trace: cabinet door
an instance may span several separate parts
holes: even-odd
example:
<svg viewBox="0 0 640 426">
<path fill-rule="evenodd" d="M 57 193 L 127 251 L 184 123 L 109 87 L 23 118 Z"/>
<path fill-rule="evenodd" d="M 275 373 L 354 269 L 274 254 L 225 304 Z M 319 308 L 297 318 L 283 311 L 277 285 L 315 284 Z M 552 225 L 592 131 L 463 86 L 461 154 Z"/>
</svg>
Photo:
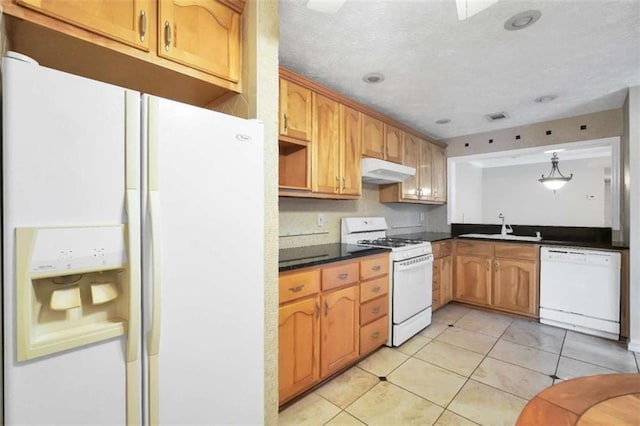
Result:
<svg viewBox="0 0 640 426">
<path fill-rule="evenodd" d="M 308 89 L 287 80 L 280 78 L 280 92 L 279 107 L 280 113 L 279 122 L 280 134 L 305 141 L 310 141 L 312 134 L 312 92 Z"/>
<path fill-rule="evenodd" d="M 159 0 L 158 21 L 158 55 L 165 58 L 233 82 L 238 82 L 240 74 L 241 40 L 240 27 L 240 14 L 223 4 L 215 0 Z"/>
<path fill-rule="evenodd" d="M 92 31 L 112 39 L 146 51 L 149 51 L 149 35 L 155 28 L 155 23 L 149 21 L 150 0 L 96 0 L 92 1 L 82 0 L 17 0 L 18 4 L 32 9 L 82 28 Z"/>
<path fill-rule="evenodd" d="M 491 302 L 491 259 L 486 257 L 472 256 L 457 256 L 456 261 L 456 298 L 461 300 L 484 305 L 489 305 Z"/>
<path fill-rule="evenodd" d="M 369 157 L 384 159 L 384 135 L 383 122 L 365 114 L 362 114 L 362 154 Z"/>
<path fill-rule="evenodd" d="M 283 401 L 314 384 L 319 378 L 319 359 L 320 325 L 319 316 L 320 310 L 319 297 L 312 297 L 281 306 L 279 310 L 279 402 Z"/>
<path fill-rule="evenodd" d="M 418 200 L 419 198 L 418 190 L 419 186 L 419 178 L 418 174 L 419 166 L 418 164 L 419 160 L 420 140 L 412 135 L 405 134 L 403 144 L 402 164 L 416 168 L 416 175 L 410 177 L 401 183 L 402 191 L 402 199 L 413 200 Z"/>
<path fill-rule="evenodd" d="M 313 105 L 312 170 L 312 188 L 314 192 L 329 193 L 336 193 L 340 187 L 339 170 L 339 112 L 338 103 L 321 95 L 312 93 Z"/>
<path fill-rule="evenodd" d="M 402 161 L 402 141 L 403 133 L 400 129 L 384 124 L 385 143 L 385 156 L 386 160 L 399 163 Z"/>
<path fill-rule="evenodd" d="M 323 313 L 321 319 L 322 338 L 321 343 L 321 376 L 325 377 L 357 358 L 359 354 L 359 287 L 356 285 L 322 295 L 322 307 Z"/>
<path fill-rule="evenodd" d="M 339 192 L 343 194 L 357 195 L 361 195 L 362 190 L 361 169 L 361 142 L 362 130 L 361 113 L 358 111 L 340 104 L 339 108 L 340 114 L 340 173 L 341 179 Z"/>
<path fill-rule="evenodd" d="M 452 256 L 446 256 L 441 259 L 440 270 L 440 300 L 441 304 L 445 304 L 449 302 L 453 299 L 453 273 Z"/>
<path fill-rule="evenodd" d="M 537 263 L 532 261 L 527 261 L 500 259 L 495 259 L 494 264 L 493 287 L 493 305 L 509 310 L 530 315 L 536 315 L 538 306 L 537 283 Z"/>
<path fill-rule="evenodd" d="M 433 201 L 432 182 L 432 146 L 424 141 L 420 141 L 419 148 L 419 166 L 417 170 L 419 186 L 419 199 L 427 201 Z"/>
<path fill-rule="evenodd" d="M 445 202 L 447 198 L 447 193 L 446 182 L 447 178 L 446 169 L 446 158 L 444 149 L 434 146 L 432 149 L 433 179 L 432 183 L 433 191 L 433 200 L 436 201 Z"/>
</svg>

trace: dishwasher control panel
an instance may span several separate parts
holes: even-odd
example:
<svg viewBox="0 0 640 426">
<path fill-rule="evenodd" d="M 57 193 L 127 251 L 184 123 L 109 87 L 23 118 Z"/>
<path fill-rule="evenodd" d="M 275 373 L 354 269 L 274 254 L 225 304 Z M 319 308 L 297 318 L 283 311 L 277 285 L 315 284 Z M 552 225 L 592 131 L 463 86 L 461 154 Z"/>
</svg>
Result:
<svg viewBox="0 0 640 426">
<path fill-rule="evenodd" d="M 612 252 L 593 250 L 571 247 L 541 247 L 540 261 L 578 264 L 582 264 L 620 269 L 620 254 L 617 252 Z"/>
</svg>

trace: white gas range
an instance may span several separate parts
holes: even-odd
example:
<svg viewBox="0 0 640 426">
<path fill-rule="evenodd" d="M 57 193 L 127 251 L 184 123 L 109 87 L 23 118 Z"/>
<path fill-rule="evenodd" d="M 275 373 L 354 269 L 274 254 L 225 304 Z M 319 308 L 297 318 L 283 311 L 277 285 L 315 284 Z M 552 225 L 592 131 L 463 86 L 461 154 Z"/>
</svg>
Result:
<svg viewBox="0 0 640 426">
<path fill-rule="evenodd" d="M 346 244 L 351 244 L 367 247 L 379 247 L 391 249 L 392 273 L 390 277 L 390 305 L 391 319 L 388 346 L 399 346 L 431 323 L 432 281 L 433 259 L 431 243 L 417 240 L 387 237 L 386 232 L 388 226 L 384 217 L 348 217 L 342 219 L 341 234 L 341 243 Z"/>
</svg>

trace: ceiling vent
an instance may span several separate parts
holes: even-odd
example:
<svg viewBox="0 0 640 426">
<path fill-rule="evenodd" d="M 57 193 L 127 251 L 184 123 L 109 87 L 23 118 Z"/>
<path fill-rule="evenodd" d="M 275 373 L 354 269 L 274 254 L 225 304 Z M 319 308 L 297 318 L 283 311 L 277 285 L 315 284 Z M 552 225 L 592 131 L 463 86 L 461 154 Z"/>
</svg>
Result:
<svg viewBox="0 0 640 426">
<path fill-rule="evenodd" d="M 485 115 L 488 121 L 495 121 L 504 119 L 509 118 L 508 114 L 505 112 L 496 112 L 498 113 L 493 113 Z"/>
</svg>

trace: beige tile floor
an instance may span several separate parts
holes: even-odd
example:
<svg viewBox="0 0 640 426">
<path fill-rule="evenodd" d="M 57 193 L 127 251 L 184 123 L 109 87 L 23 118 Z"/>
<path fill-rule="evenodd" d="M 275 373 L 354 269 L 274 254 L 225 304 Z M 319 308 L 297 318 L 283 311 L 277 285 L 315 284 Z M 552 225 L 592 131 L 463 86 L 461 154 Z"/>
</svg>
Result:
<svg viewBox="0 0 640 426">
<path fill-rule="evenodd" d="M 450 304 L 433 314 L 433 323 L 399 348 L 383 348 L 334 379 L 282 411 L 279 416 L 279 425 L 403 425 L 513 425 L 527 401 L 540 391 L 557 381 L 587 375 L 626 372 L 639 373 L 640 355 L 628 351 L 619 343 L 556 328 L 512 316 L 473 309 L 459 304 Z"/>
</svg>

